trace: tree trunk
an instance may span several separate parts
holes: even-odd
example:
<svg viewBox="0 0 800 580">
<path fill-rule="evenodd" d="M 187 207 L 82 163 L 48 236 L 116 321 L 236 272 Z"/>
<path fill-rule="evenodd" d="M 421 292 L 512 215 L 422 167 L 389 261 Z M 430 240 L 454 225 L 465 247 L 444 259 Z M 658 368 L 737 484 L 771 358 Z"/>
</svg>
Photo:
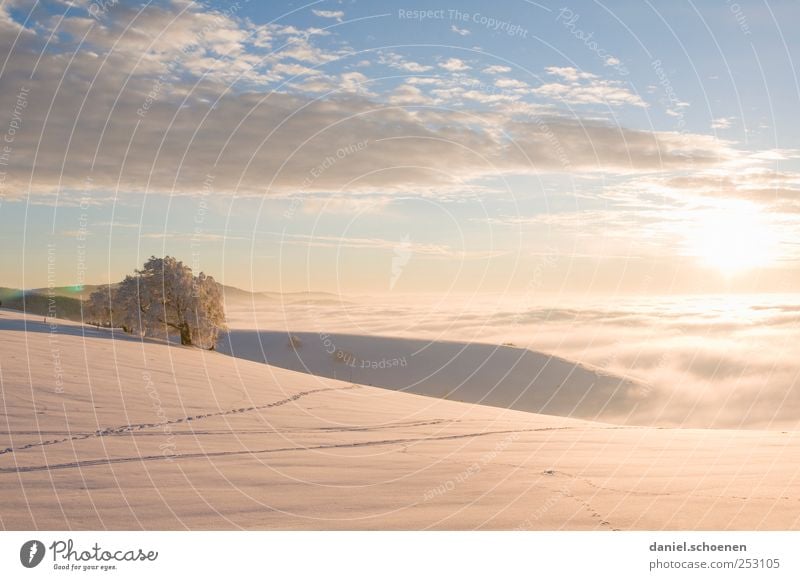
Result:
<svg viewBox="0 0 800 580">
<path fill-rule="evenodd" d="M 191 329 L 188 322 L 184 322 L 180 328 L 180 339 L 182 345 L 191 345 L 192 343 Z"/>
</svg>

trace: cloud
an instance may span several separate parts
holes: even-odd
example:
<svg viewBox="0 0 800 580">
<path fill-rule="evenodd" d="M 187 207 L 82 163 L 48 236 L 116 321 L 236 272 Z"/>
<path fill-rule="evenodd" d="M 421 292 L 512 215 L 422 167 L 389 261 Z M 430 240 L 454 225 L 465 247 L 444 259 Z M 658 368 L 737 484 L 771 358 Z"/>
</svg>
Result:
<svg viewBox="0 0 800 580">
<path fill-rule="evenodd" d="M 484 67 L 483 72 L 487 74 L 501 74 L 511 72 L 512 68 L 507 66 L 501 65 L 492 65 L 485 68 Z"/>
<path fill-rule="evenodd" d="M 147 232 L 137 234 L 137 239 L 173 240 L 190 241 L 195 243 L 204 242 L 217 242 L 237 240 L 249 240 L 250 238 L 228 234 L 218 234 L 203 232 L 188 232 L 184 233 L 166 232 Z"/>
<path fill-rule="evenodd" d="M 573 104 L 603 104 L 611 106 L 627 104 L 646 108 L 646 104 L 639 96 L 634 94 L 614 81 L 599 81 L 588 85 L 567 85 L 560 83 L 550 83 L 542 85 L 531 91 L 536 95 L 562 101 Z"/>
<path fill-rule="evenodd" d="M 632 93 L 622 82 L 602 79 L 591 73 L 582 72 L 572 67 L 548 67 L 546 70 L 548 74 L 559 77 L 567 82 L 556 82 L 546 83 L 532 90 L 536 95 L 575 104 L 603 104 L 608 106 L 625 105 L 631 105 L 641 107 L 648 106 L 638 94 Z"/>
<path fill-rule="evenodd" d="M 341 313 L 298 306 L 280 315 L 296 326 L 305 323 L 333 332 L 368 333 L 427 338 L 513 344 L 577 361 L 601 371 L 638 380 L 643 385 L 629 406 L 606 410 L 606 420 L 619 423 L 687 427 L 795 429 L 800 413 L 800 364 L 792 348 L 800 339 L 800 308 L 793 297 L 777 296 L 745 297 L 738 301 L 735 296 L 649 297 L 634 299 L 611 299 L 586 307 L 564 307 L 562 299 L 548 303 L 511 295 L 467 298 L 452 296 L 426 301 L 423 297 L 390 299 L 361 297 L 358 305 Z"/>
<path fill-rule="evenodd" d="M 341 23 L 344 16 L 344 12 L 342 11 L 320 10 L 316 9 L 312 9 L 312 13 L 317 16 L 323 18 L 330 19 L 334 19 Z"/>
<path fill-rule="evenodd" d="M 470 67 L 462 60 L 457 58 L 450 58 L 438 64 L 439 67 L 446 70 L 450 72 L 460 72 L 464 71 L 469 70 Z"/>
<path fill-rule="evenodd" d="M 573 82 L 577 82 L 584 79 L 595 79 L 598 77 L 591 73 L 579 71 L 579 70 L 573 67 L 557 67 L 551 66 L 544 69 L 550 75 L 559 77 L 567 81 Z"/>
<path fill-rule="evenodd" d="M 314 215 L 331 214 L 345 214 L 349 216 L 364 214 L 379 213 L 392 203 L 392 196 L 372 194 L 355 195 L 350 192 L 318 194 L 303 191 L 300 195 L 289 196 L 293 203 L 298 205 L 303 213 Z"/>
<path fill-rule="evenodd" d="M 68 196 L 87 191 L 98 199 L 110 199 L 132 192 L 196 195 L 210 178 L 215 196 L 282 194 L 297 192 L 349 192 L 434 194 L 442 196 L 471 191 L 476 182 L 491 176 L 551 172 L 595 172 L 613 174 L 710 168 L 739 156 L 729 143 L 710 136 L 633 130 L 603 122 L 542 113 L 547 108 L 520 99 L 535 90 L 546 96 L 595 102 L 629 102 L 634 98 L 620 86 L 568 67 L 547 69 L 563 81 L 533 90 L 517 79 L 501 77 L 486 85 L 463 74 L 409 78 L 386 89 L 368 75 L 339 66 L 350 53 L 324 31 L 277 24 L 256 25 L 232 12 L 210 11 L 200 5 L 175 2 L 136 8 L 121 3 L 101 22 L 77 16 L 32 23 L 27 29 L 0 19 L 0 43 L 10 55 L 0 92 L 2 102 L 14 104 L 25 89 L 20 128 L 15 135 L 6 179 L 0 184 L 4 198 Z M 411 72 L 432 69 L 395 53 L 383 52 L 377 58 L 385 66 Z M 462 60 L 451 58 L 437 63 L 444 71 L 461 73 L 470 67 Z M 510 68 L 493 64 L 487 74 L 507 73 Z M 441 109 L 405 109 L 405 105 L 441 105 Z"/>
<path fill-rule="evenodd" d="M 367 76 L 357 71 L 342 73 L 338 78 L 339 85 L 342 90 L 346 92 L 351 93 L 369 96 L 374 96 L 372 92 L 367 88 L 370 80 Z"/>
<path fill-rule="evenodd" d="M 43 81 L 32 81 L 22 130 L 16 138 L 15 151 L 38 151 L 37 156 L 12 156 L 13 169 L 6 182 L 6 196 L 32 182 L 33 194 L 75 190 L 138 191 L 191 194 L 201 190 L 208 175 L 212 175 L 215 194 L 261 195 L 286 191 L 337 191 L 345 186 L 353 190 L 392 191 L 462 187 L 471 180 L 499 174 L 557 171 L 622 172 L 684 167 L 689 156 L 697 167 L 716 161 L 726 148 L 711 138 L 629 130 L 599 122 L 582 122 L 556 117 L 533 120 L 516 120 L 485 114 L 481 117 L 458 111 L 415 112 L 398 110 L 353 93 L 365 80 L 351 75 L 348 85 L 312 79 L 305 82 L 323 83 L 319 90 L 351 90 L 322 100 L 284 93 L 251 91 L 222 96 L 204 85 L 183 100 L 166 97 L 179 87 L 157 85 L 148 80 L 123 79 L 91 95 L 92 106 L 82 108 L 82 84 L 79 78 L 66 80 L 56 95 Z M 425 102 L 418 88 L 409 84 L 392 93 L 393 104 Z M 476 91 L 462 91 L 462 98 L 509 98 Z M 55 112 L 44 123 L 49 101 L 55 97 Z M 119 98 L 106 100 L 106 96 L 119 94 Z"/>
<path fill-rule="evenodd" d="M 389 52 L 380 54 L 379 63 L 390 67 L 408 72 L 417 73 L 423 73 L 432 70 L 432 66 L 421 64 L 412 60 L 407 59 L 396 53 Z"/>
<path fill-rule="evenodd" d="M 711 128 L 715 130 L 723 129 L 727 129 L 731 127 L 734 119 L 731 117 L 725 118 L 721 118 L 713 119 L 711 124 Z"/>
<path fill-rule="evenodd" d="M 653 176 L 637 180 L 629 185 L 643 192 L 651 192 L 656 195 L 673 197 L 677 199 L 740 200 L 754 202 L 764 209 L 787 213 L 800 213 L 800 173 L 791 171 L 780 171 L 768 166 L 770 160 L 757 157 L 750 157 L 735 161 L 733 167 L 695 171 L 689 174 L 662 176 Z"/>
<path fill-rule="evenodd" d="M 396 88 L 390 95 L 388 101 L 390 104 L 397 105 L 410 105 L 433 104 L 434 100 L 422 92 L 417 86 L 407 83 Z"/>
<path fill-rule="evenodd" d="M 466 36 L 471 34 L 471 33 L 468 29 L 464 29 L 460 28 L 453 24 L 450 29 L 453 32 L 461 36 Z"/>
<path fill-rule="evenodd" d="M 528 84 L 516 79 L 500 78 L 495 81 L 495 86 L 505 89 L 524 89 L 528 88 Z"/>
<path fill-rule="evenodd" d="M 317 76 L 323 73 L 318 69 L 313 68 L 294 62 L 280 62 L 273 66 L 271 70 L 272 73 L 280 76 L 286 75 L 294 77 L 297 76 Z"/>
<path fill-rule="evenodd" d="M 371 250 L 380 249 L 392 251 L 398 246 L 398 241 L 380 238 L 364 238 L 341 236 L 333 236 L 306 234 L 275 233 L 270 235 L 280 237 L 280 243 L 284 245 L 298 245 L 309 249 L 313 248 L 350 249 L 360 249 Z M 413 243 L 409 242 L 407 247 L 412 253 L 422 255 L 448 257 L 455 254 L 448 246 L 437 244 Z"/>
</svg>

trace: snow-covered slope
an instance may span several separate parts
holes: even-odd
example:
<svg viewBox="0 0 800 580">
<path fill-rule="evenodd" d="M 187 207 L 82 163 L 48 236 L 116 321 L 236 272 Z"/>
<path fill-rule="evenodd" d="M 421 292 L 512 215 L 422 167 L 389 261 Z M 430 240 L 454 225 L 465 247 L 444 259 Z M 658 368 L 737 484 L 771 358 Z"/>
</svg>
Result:
<svg viewBox="0 0 800 580">
<path fill-rule="evenodd" d="M 60 321 L 56 328 L 3 309 L 0 317 L 0 525 L 7 529 L 209 529 L 232 528 L 277 529 L 470 529 L 474 528 L 531 529 L 752 529 L 797 527 L 799 516 L 800 437 L 795 432 L 683 430 L 632 428 L 463 403 L 370 387 L 285 370 L 212 352 L 123 338 L 111 339 L 110 333 Z"/>
<path fill-rule="evenodd" d="M 643 386 L 628 380 L 591 369 L 574 362 L 521 348 L 475 343 L 419 340 L 404 338 L 304 332 L 298 333 L 246 330 L 232 330 L 221 340 L 220 351 L 239 357 L 293 370 L 440 398 L 518 410 L 590 419 L 622 421 L 636 405 L 639 394 L 646 390 Z"/>
</svg>

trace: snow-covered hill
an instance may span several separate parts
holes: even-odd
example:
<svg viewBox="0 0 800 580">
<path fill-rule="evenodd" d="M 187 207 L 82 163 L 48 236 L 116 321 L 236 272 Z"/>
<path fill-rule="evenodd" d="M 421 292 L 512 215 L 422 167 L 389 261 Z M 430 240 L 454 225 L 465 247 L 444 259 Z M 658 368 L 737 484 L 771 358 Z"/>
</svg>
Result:
<svg viewBox="0 0 800 580">
<path fill-rule="evenodd" d="M 311 374 L 446 399 L 519 410 L 596 420 L 623 420 L 635 406 L 645 385 L 588 368 L 572 361 L 520 348 L 478 343 L 469 343 L 327 333 L 232 330 L 221 340 L 220 351 L 242 358 Z"/>
<path fill-rule="evenodd" d="M 109 332 L 60 321 L 53 327 L 4 309 L 0 313 L 0 523 L 5 529 L 300 529 L 470 529 L 474 528 L 527 529 L 784 529 L 798 527 L 800 451 L 797 432 L 656 429 L 625 427 L 445 400 L 300 373 L 208 351 L 112 336 Z"/>
</svg>

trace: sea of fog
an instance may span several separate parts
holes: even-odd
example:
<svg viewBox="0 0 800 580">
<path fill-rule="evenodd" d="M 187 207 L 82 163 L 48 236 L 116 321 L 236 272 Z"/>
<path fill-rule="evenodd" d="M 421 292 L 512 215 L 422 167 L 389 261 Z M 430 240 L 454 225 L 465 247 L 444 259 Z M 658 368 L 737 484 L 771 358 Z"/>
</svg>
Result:
<svg viewBox="0 0 800 580">
<path fill-rule="evenodd" d="M 426 297 L 416 296 L 343 298 L 324 294 L 297 294 L 228 303 L 229 326 L 234 329 L 315 333 L 321 342 L 328 333 L 424 339 L 428 341 L 455 341 L 513 345 L 569 359 L 598 370 L 635 380 L 645 385 L 629 422 L 662 426 L 794 429 L 800 425 L 800 297 L 783 295 L 621 298 L 589 303 L 585 301 L 536 301 L 519 297 Z"/>
</svg>

